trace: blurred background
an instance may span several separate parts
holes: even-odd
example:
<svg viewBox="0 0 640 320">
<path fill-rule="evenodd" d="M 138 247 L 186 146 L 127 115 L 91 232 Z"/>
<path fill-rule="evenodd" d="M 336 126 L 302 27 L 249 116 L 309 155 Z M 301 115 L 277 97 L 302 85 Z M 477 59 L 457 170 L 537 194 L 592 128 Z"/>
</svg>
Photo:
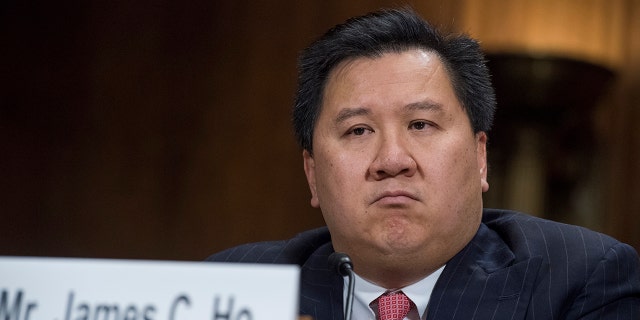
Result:
<svg viewBox="0 0 640 320">
<path fill-rule="evenodd" d="M 217 1 L 94 1 L 78 0 L 42 2 L 5 0 L 0 7 L 0 255 L 23 255 L 184 260 L 200 260 L 221 249 L 244 242 L 287 238 L 301 231 L 323 225 L 320 212 L 309 205 L 310 197 L 302 169 L 301 152 L 294 140 L 290 124 L 290 111 L 296 83 L 296 59 L 299 51 L 333 25 L 375 9 L 408 4 L 433 23 L 450 30 L 468 33 L 481 41 L 494 76 L 499 108 L 495 129 L 490 133 L 490 190 L 485 196 L 485 206 L 517 209 L 550 219 L 582 225 L 611 235 L 640 249 L 640 44 L 640 0 L 517 0 L 345 1 L 341 0 Z"/>
</svg>

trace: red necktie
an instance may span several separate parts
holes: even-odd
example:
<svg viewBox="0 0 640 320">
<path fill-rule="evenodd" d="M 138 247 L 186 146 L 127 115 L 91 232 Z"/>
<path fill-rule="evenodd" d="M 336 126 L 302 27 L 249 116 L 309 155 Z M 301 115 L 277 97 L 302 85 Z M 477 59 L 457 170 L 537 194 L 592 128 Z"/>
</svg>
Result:
<svg viewBox="0 0 640 320">
<path fill-rule="evenodd" d="M 412 303 L 410 299 L 401 291 L 394 292 L 389 292 L 384 294 L 378 298 L 378 304 L 379 320 L 401 320 L 405 317 L 412 307 Z"/>
</svg>

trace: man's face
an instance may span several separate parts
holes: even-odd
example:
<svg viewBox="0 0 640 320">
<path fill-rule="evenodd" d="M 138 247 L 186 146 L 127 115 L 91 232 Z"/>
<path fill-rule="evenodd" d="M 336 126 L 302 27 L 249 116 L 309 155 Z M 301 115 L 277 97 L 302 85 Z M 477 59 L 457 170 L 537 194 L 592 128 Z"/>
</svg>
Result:
<svg viewBox="0 0 640 320">
<path fill-rule="evenodd" d="M 331 234 L 335 250 L 349 254 L 354 262 L 355 271 L 372 281 L 393 270 L 409 267 L 428 274 L 441 266 L 466 245 L 478 230 L 482 212 L 482 192 L 488 189 L 486 178 L 486 136 L 483 132 L 474 135 L 469 119 L 455 95 L 447 71 L 436 54 L 417 49 L 398 53 L 388 53 L 376 58 L 359 58 L 341 63 L 330 74 L 325 90 L 321 110 L 313 136 L 313 154 L 303 153 L 305 170 L 312 194 L 311 205 L 320 207 Z"/>
</svg>

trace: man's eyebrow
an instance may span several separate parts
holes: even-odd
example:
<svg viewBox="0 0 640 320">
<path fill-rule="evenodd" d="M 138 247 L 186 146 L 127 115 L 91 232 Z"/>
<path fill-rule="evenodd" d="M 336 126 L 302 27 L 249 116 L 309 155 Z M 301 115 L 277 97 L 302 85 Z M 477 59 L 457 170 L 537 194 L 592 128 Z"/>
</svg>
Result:
<svg viewBox="0 0 640 320">
<path fill-rule="evenodd" d="M 430 101 L 419 101 L 421 102 L 417 102 L 409 104 L 404 107 L 407 111 L 429 111 L 442 112 L 443 108 L 442 104 Z"/>
<path fill-rule="evenodd" d="M 352 117 L 366 115 L 370 114 L 370 110 L 366 108 L 362 108 L 358 107 L 359 108 L 346 108 L 341 110 L 338 114 L 335 119 L 335 123 L 338 124 Z"/>
<path fill-rule="evenodd" d="M 338 124 L 345 121 L 350 118 L 357 116 L 369 115 L 372 112 L 367 108 L 358 107 L 354 108 L 345 108 L 340 111 L 337 115 L 334 121 L 337 125 Z M 426 111 L 443 112 L 443 106 L 438 103 L 430 101 L 421 101 L 419 102 L 411 103 L 403 107 L 407 111 Z"/>
</svg>

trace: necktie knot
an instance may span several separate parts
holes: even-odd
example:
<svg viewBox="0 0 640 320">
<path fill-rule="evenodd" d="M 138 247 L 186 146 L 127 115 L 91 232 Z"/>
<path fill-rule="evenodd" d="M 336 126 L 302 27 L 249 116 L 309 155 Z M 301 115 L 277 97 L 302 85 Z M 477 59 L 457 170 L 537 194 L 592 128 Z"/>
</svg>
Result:
<svg viewBox="0 0 640 320">
<path fill-rule="evenodd" d="M 380 320 L 402 320 L 408 313 L 412 307 L 412 303 L 410 299 L 401 291 L 394 292 L 389 292 L 384 294 L 378 298 L 378 311 Z"/>
</svg>

